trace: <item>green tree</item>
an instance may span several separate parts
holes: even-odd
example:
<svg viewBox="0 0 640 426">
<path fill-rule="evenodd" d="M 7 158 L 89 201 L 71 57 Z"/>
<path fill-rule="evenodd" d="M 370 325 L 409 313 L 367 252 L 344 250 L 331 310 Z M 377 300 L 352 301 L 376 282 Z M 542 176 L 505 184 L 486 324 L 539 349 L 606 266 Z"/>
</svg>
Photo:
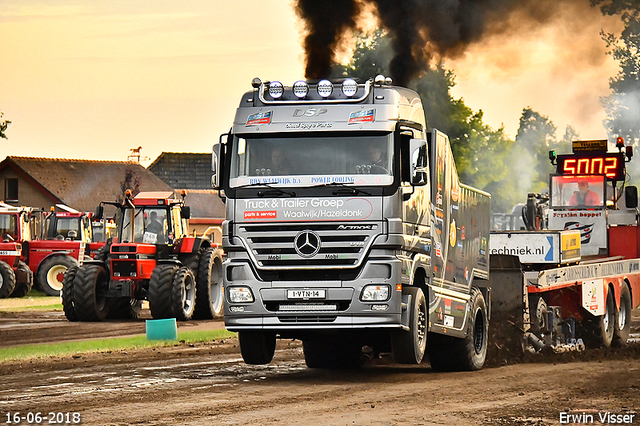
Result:
<svg viewBox="0 0 640 426">
<path fill-rule="evenodd" d="M 8 139 L 8 138 L 5 133 L 5 132 L 11 121 L 7 120 L 3 120 L 2 118 L 4 115 L 4 113 L 0 111 L 0 138 Z"/>
<path fill-rule="evenodd" d="M 607 115 L 605 122 L 610 137 L 622 136 L 628 144 L 639 145 L 640 141 L 640 47 L 640 13 L 637 9 L 634 13 L 623 12 L 623 20 L 625 27 L 619 38 L 611 34 L 601 34 L 606 42 L 609 49 L 609 54 L 620 63 L 620 69 L 617 75 L 609 80 L 612 93 L 608 96 L 601 99 Z"/>
</svg>

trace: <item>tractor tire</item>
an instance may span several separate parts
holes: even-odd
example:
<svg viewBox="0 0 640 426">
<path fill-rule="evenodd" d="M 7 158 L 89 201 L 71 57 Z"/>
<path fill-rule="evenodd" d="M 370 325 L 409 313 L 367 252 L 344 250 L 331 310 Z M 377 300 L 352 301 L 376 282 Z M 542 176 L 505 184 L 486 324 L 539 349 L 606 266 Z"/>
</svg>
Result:
<svg viewBox="0 0 640 426">
<path fill-rule="evenodd" d="M 110 319 L 137 319 L 139 315 L 142 308 L 142 301 L 134 298 L 124 297 L 113 299 L 111 304 L 107 318 Z"/>
<path fill-rule="evenodd" d="M 14 290 L 9 297 L 13 297 L 18 298 L 26 296 L 33 287 L 34 280 L 32 272 L 27 264 L 23 261 L 19 261 L 17 269 L 14 271 L 16 278 L 16 282 Z"/>
<path fill-rule="evenodd" d="M 15 288 L 15 274 L 13 270 L 10 265 L 3 261 L 0 261 L 0 298 L 5 298 L 10 296 L 13 292 Z"/>
<path fill-rule="evenodd" d="M 184 266 L 179 268 L 175 275 L 172 285 L 172 310 L 176 319 L 182 321 L 188 321 L 193 317 L 196 301 L 196 279 L 195 275 L 190 268 Z"/>
<path fill-rule="evenodd" d="M 195 319 L 211 319 L 223 317 L 223 300 L 224 296 L 222 270 L 222 251 L 214 248 L 207 248 L 200 257 L 199 261 L 196 285 L 196 300 L 194 316 Z"/>
<path fill-rule="evenodd" d="M 69 268 L 73 266 L 77 266 L 78 262 L 74 258 L 64 255 L 66 256 L 54 256 L 49 258 L 42 263 L 38 269 L 37 278 L 39 288 L 49 296 L 60 296 L 63 286 L 64 275 Z"/>
<path fill-rule="evenodd" d="M 172 308 L 172 286 L 175 275 L 179 266 L 172 264 L 160 264 L 154 268 L 149 283 L 149 292 L 148 297 L 151 314 L 154 319 L 158 319 L 175 318 Z"/>
<path fill-rule="evenodd" d="M 401 330 L 394 330 L 391 335 L 392 353 L 396 362 L 402 364 L 420 364 L 424 356 L 427 344 L 428 314 L 426 300 L 423 292 L 421 288 L 413 286 L 403 287 L 403 293 L 411 296 L 411 300 L 409 316 L 409 331 Z"/>
<path fill-rule="evenodd" d="M 469 302 L 471 306 L 466 338 L 456 338 L 434 333 L 429 334 L 428 352 L 432 369 L 436 371 L 473 371 L 481 369 L 485 363 L 488 346 L 488 331 L 489 327 L 486 303 L 483 295 L 480 290 L 474 287 L 471 292 L 471 297 Z"/>
<path fill-rule="evenodd" d="M 580 324 L 584 342 L 587 348 L 591 348 L 610 347 L 614 339 L 616 324 L 616 317 L 614 295 L 610 287 L 607 292 L 607 297 L 605 303 L 605 314 L 600 316 L 595 316 L 590 313 L 585 313 L 584 317 Z"/>
<path fill-rule="evenodd" d="M 310 368 L 329 369 L 357 369 L 361 367 L 364 359 L 362 351 L 362 345 L 358 344 L 356 340 L 350 339 L 334 338 L 332 339 L 320 338 L 318 339 L 309 339 L 303 341 L 303 351 L 306 365 Z"/>
<path fill-rule="evenodd" d="M 79 321 L 105 321 L 109 310 L 110 301 L 105 297 L 100 294 L 102 289 L 108 286 L 110 277 L 106 269 L 103 265 L 88 264 L 79 267 L 76 273 L 76 277 L 73 281 L 73 302 L 76 314 Z"/>
<path fill-rule="evenodd" d="M 620 298 L 620 307 L 616 312 L 615 321 L 614 342 L 617 344 L 622 345 L 626 344 L 629 336 L 631 323 L 632 297 L 628 286 L 623 282 Z"/>
<path fill-rule="evenodd" d="M 238 336 L 241 353 L 245 363 L 251 365 L 260 365 L 270 363 L 275 353 L 276 341 L 276 336 L 274 333 L 260 330 L 244 330 L 242 331 L 238 331 Z"/>
<path fill-rule="evenodd" d="M 72 322 L 79 321 L 75 306 L 74 301 L 74 293 L 73 295 L 74 288 L 73 284 L 78 271 L 79 266 L 73 266 L 66 271 L 63 282 L 62 297 L 62 301 L 63 311 L 67 319 Z"/>
</svg>

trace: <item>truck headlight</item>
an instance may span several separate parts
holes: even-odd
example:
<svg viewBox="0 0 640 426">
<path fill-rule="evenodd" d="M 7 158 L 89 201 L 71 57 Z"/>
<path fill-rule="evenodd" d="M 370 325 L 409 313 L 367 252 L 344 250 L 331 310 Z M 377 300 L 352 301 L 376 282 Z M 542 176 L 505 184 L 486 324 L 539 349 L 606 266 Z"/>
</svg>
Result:
<svg viewBox="0 0 640 426">
<path fill-rule="evenodd" d="M 231 287 L 228 289 L 229 293 L 229 300 L 233 303 L 249 303 L 254 302 L 254 298 L 251 290 L 247 287 Z"/>
<path fill-rule="evenodd" d="M 390 287 L 387 285 L 366 285 L 363 289 L 360 298 L 361 301 L 386 301 L 389 297 L 390 291 Z"/>
</svg>

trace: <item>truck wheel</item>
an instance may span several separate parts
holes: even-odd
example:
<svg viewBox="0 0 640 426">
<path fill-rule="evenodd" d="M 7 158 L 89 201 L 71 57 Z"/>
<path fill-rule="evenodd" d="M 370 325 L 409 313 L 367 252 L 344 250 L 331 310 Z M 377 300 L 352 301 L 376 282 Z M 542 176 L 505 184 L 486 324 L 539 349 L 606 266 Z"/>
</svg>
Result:
<svg viewBox="0 0 640 426">
<path fill-rule="evenodd" d="M 629 288 L 626 283 L 622 285 L 620 300 L 620 306 L 616 313 L 615 328 L 614 341 L 620 344 L 625 344 L 628 339 L 630 331 L 630 324 L 632 305 L 632 300 Z"/>
<path fill-rule="evenodd" d="M 49 258 L 42 263 L 38 269 L 37 279 L 41 290 L 50 296 L 59 296 L 62 292 L 64 275 L 70 267 L 78 265 L 78 262 L 70 256 L 55 256 Z"/>
<path fill-rule="evenodd" d="M 79 266 L 73 266 L 67 270 L 63 281 L 62 296 L 62 302 L 63 310 L 65 315 L 68 320 L 73 322 L 78 321 L 78 315 L 77 315 L 73 298 L 73 290 L 74 288 L 73 283 L 77 274 Z"/>
<path fill-rule="evenodd" d="M 223 314 L 223 295 L 222 262 L 222 254 L 221 250 L 211 248 L 207 248 L 203 253 L 199 261 L 196 285 L 196 300 L 194 318 L 201 319 L 212 319 L 221 317 Z"/>
<path fill-rule="evenodd" d="M 14 291 L 15 287 L 15 274 L 13 270 L 10 265 L 3 261 L 0 261 L 0 298 L 4 298 L 8 297 Z"/>
<path fill-rule="evenodd" d="M 111 304 L 107 318 L 112 319 L 137 319 L 139 315 L 142 308 L 142 301 L 138 300 L 134 298 L 124 297 L 113 299 Z"/>
<path fill-rule="evenodd" d="M 607 293 L 607 298 L 605 304 L 605 314 L 600 316 L 595 316 L 587 312 L 581 323 L 585 343 L 588 348 L 610 347 L 614 337 L 616 324 L 615 305 L 613 292 L 610 288 Z"/>
<path fill-rule="evenodd" d="M 163 319 L 175 317 L 172 308 L 172 284 L 175 276 L 178 269 L 178 265 L 168 264 L 162 264 L 155 267 L 152 273 L 149 283 L 149 293 L 148 297 L 151 314 L 154 319 Z"/>
<path fill-rule="evenodd" d="M 420 364 L 424 356 L 427 342 L 427 325 L 428 317 L 426 301 L 423 291 L 418 287 L 403 287 L 403 294 L 409 294 L 411 298 L 409 317 L 409 331 L 399 330 L 394 330 L 391 335 L 392 353 L 396 362 L 403 364 Z"/>
<path fill-rule="evenodd" d="M 466 338 L 456 338 L 433 333 L 429 335 L 429 356 L 432 369 L 438 371 L 473 371 L 481 369 L 485 363 L 488 346 L 488 322 L 486 302 L 480 290 L 474 287 L 471 292 L 470 305 L 470 316 L 468 322 L 468 330 Z"/>
<path fill-rule="evenodd" d="M 362 352 L 362 346 L 352 340 L 339 338 L 330 340 L 326 339 L 311 339 L 303 341 L 303 349 L 306 365 L 310 368 L 333 369 L 356 369 L 361 367 L 363 359 Z"/>
<path fill-rule="evenodd" d="M 177 320 L 186 321 L 191 319 L 194 313 L 196 298 L 196 279 L 194 274 L 190 268 L 184 266 L 179 268 L 175 275 L 172 285 L 172 309 Z"/>
<path fill-rule="evenodd" d="M 104 288 L 108 286 L 109 279 L 109 275 L 103 265 L 88 264 L 80 266 L 76 272 L 76 276 L 73 282 L 73 301 L 78 320 L 83 321 L 103 321 L 107 316 L 109 309 L 108 299 L 101 293 Z"/>
<path fill-rule="evenodd" d="M 276 338 L 275 334 L 271 332 L 250 330 L 245 330 L 237 332 L 242 356 L 246 364 L 255 365 L 267 364 L 270 363 L 274 356 L 276 344 Z"/>
</svg>

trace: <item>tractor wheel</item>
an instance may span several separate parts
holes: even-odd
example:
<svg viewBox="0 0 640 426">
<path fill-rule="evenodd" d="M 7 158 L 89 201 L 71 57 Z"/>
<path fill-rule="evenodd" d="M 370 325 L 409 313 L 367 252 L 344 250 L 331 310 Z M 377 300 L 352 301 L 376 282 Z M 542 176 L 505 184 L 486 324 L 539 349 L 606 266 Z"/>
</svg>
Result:
<svg viewBox="0 0 640 426">
<path fill-rule="evenodd" d="M 409 330 L 394 330 L 391 335 L 392 351 L 395 361 L 402 364 L 420 364 L 424 356 L 427 343 L 427 336 L 428 314 L 426 300 L 422 289 L 418 287 L 413 286 L 409 287 L 403 287 L 403 293 L 411 295 L 411 302 L 409 316 Z"/>
<path fill-rule="evenodd" d="M 607 297 L 605 303 L 605 314 L 597 317 L 587 312 L 581 323 L 581 327 L 584 341 L 587 348 L 610 347 L 614 337 L 616 325 L 615 304 L 613 291 L 609 288 L 607 293 Z"/>
<path fill-rule="evenodd" d="M 113 299 L 109 311 L 107 318 L 112 319 L 137 319 L 139 315 L 142 308 L 142 301 L 134 298 L 124 297 Z"/>
<path fill-rule="evenodd" d="M 255 365 L 267 364 L 271 362 L 275 353 L 276 341 L 276 337 L 274 333 L 265 331 L 255 330 L 244 330 L 238 332 L 239 343 L 242 356 L 246 364 Z"/>
<path fill-rule="evenodd" d="M 151 314 L 154 319 L 163 319 L 175 317 L 172 307 L 172 286 L 174 278 L 179 266 L 172 264 L 160 264 L 154 268 L 149 283 L 149 292 L 148 297 Z"/>
<path fill-rule="evenodd" d="M 194 274 L 190 268 L 183 266 L 178 269 L 173 280 L 172 287 L 172 309 L 177 320 L 183 321 L 187 321 L 191 319 L 194 313 L 196 298 L 196 279 Z"/>
<path fill-rule="evenodd" d="M 431 366 L 434 371 L 473 371 L 481 369 L 485 363 L 488 346 L 488 330 L 489 326 L 485 299 L 479 289 L 474 287 L 471 292 L 470 305 L 470 315 L 468 319 L 467 337 L 463 338 L 456 338 L 434 333 L 430 333 L 428 347 Z"/>
<path fill-rule="evenodd" d="M 73 258 L 69 256 L 55 256 L 49 258 L 42 263 L 38 269 L 37 280 L 42 291 L 51 296 L 60 296 L 63 286 L 64 275 L 69 268 L 73 266 L 77 266 L 78 262 Z"/>
<path fill-rule="evenodd" d="M 62 296 L 62 302 L 63 310 L 65 315 L 68 320 L 73 322 L 78 321 L 78 315 L 77 315 L 73 297 L 74 286 L 73 283 L 77 274 L 79 266 L 73 266 L 67 270 L 63 281 Z"/>
<path fill-rule="evenodd" d="M 107 316 L 109 309 L 109 300 L 101 294 L 102 290 L 108 286 L 109 276 L 106 269 L 103 265 L 87 264 L 79 267 L 76 273 L 76 277 L 73 281 L 73 295 L 72 299 L 77 316 L 79 321 L 103 321 Z"/>
<path fill-rule="evenodd" d="M 620 306 L 616 313 L 614 341 L 620 344 L 625 344 L 628 339 L 630 331 L 631 320 L 632 300 L 629 288 L 624 282 L 622 285 L 620 300 Z"/>
<path fill-rule="evenodd" d="M 357 369 L 361 367 L 363 360 L 362 345 L 353 339 L 334 338 L 320 338 L 303 340 L 303 349 L 306 365 L 310 368 L 333 369 Z"/>
<path fill-rule="evenodd" d="M 10 265 L 3 261 L 0 261 L 0 298 L 4 298 L 8 297 L 14 291 L 15 285 L 15 274 L 13 270 Z"/>
<path fill-rule="evenodd" d="M 224 298 L 222 271 L 222 254 L 221 250 L 212 248 L 207 248 L 200 257 L 196 285 L 196 300 L 194 318 L 199 319 L 212 319 L 221 317 L 223 314 L 223 296 Z"/>
</svg>

